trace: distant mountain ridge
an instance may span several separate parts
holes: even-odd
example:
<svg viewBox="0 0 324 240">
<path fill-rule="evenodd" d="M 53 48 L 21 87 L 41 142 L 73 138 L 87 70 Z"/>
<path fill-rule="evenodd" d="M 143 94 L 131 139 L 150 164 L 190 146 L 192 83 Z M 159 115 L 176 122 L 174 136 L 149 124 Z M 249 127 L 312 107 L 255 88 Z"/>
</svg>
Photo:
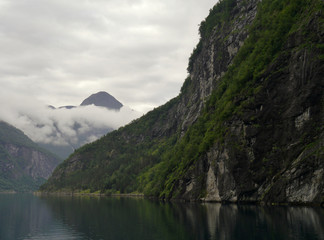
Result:
<svg viewBox="0 0 324 240">
<path fill-rule="evenodd" d="M 20 130 L 3 121 L 0 121 L 0 192 L 5 191 L 5 192 L 10 191 L 21 192 L 37 190 L 41 183 L 43 183 L 50 175 L 54 169 L 61 161 L 58 157 L 46 150 L 40 147 L 30 139 Z"/>
</svg>

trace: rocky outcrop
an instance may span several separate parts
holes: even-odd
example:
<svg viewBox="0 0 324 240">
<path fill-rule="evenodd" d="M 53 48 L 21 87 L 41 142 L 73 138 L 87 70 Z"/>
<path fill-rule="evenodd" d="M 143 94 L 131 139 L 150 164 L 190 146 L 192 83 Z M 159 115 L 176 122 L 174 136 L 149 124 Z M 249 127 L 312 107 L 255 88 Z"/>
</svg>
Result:
<svg viewBox="0 0 324 240">
<path fill-rule="evenodd" d="M 177 111 L 181 120 L 181 130 L 184 131 L 196 121 L 200 114 L 205 102 L 211 94 L 214 89 L 217 88 L 222 77 L 228 69 L 232 62 L 236 54 L 248 36 L 248 28 L 255 18 L 257 11 L 257 4 L 260 0 L 243 1 L 239 0 L 231 12 L 230 20 L 223 24 L 216 25 L 209 38 L 205 39 L 201 39 L 201 50 L 194 62 L 187 81 L 190 81 L 190 90 L 184 94 L 181 102 L 177 107 Z"/>
<path fill-rule="evenodd" d="M 11 172 L 17 172 L 13 175 L 17 175 L 14 177 L 18 177 L 18 175 L 27 175 L 35 179 L 40 178 L 47 179 L 52 173 L 54 169 L 58 163 L 58 159 L 53 156 L 46 155 L 46 154 L 40 151 L 35 149 L 17 145 L 13 144 L 4 144 L 4 148 L 10 156 L 12 158 L 18 159 L 17 166 L 11 165 Z M 14 168 L 20 168 L 19 169 Z"/>
</svg>

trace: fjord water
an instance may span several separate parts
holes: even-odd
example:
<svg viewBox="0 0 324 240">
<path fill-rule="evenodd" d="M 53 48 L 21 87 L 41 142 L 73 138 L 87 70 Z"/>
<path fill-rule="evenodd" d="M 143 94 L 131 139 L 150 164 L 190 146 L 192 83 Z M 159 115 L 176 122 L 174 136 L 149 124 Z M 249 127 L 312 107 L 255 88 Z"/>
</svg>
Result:
<svg viewBox="0 0 324 240">
<path fill-rule="evenodd" d="M 299 207 L 265 207 L 250 205 L 236 205 L 232 204 L 224 205 L 212 203 L 205 204 L 191 203 L 166 203 L 141 199 L 130 198 L 60 197 L 41 197 L 25 194 L 0 194 L 0 239 L 8 240 L 15 239 L 86 239 L 95 240 L 99 239 L 124 240 L 132 239 L 151 240 L 170 240 L 193 239 L 198 240 L 237 239 L 324 239 L 324 208 Z"/>
</svg>

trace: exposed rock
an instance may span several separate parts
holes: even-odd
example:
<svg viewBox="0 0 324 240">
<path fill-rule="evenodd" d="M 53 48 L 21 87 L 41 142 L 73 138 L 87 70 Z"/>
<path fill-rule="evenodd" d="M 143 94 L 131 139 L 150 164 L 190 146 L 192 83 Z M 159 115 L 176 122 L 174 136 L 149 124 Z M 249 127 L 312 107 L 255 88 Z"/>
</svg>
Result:
<svg viewBox="0 0 324 240">
<path fill-rule="evenodd" d="M 42 152 L 29 148 L 22 146 L 11 144 L 5 144 L 4 147 L 9 154 L 14 158 L 21 159 L 19 166 L 24 174 L 28 175 L 35 179 L 40 178 L 47 179 L 52 173 L 54 169 L 58 163 L 58 159 L 54 157 L 51 157 Z M 12 165 L 11 170 L 15 167 Z"/>
<path fill-rule="evenodd" d="M 307 108 L 309 109 L 305 109 L 307 110 L 299 116 L 295 118 L 295 126 L 298 130 L 302 129 L 303 125 L 309 120 L 310 120 L 310 108 Z"/>
<path fill-rule="evenodd" d="M 202 50 L 193 65 L 193 69 L 190 73 L 189 77 L 192 84 L 190 90 L 182 97 L 181 102 L 177 107 L 178 116 L 176 117 L 180 118 L 182 123 L 181 129 L 184 133 L 187 128 L 193 124 L 199 116 L 206 100 L 214 89 L 219 85 L 219 81 L 227 70 L 236 54 L 248 36 L 247 28 L 253 21 L 257 12 L 257 6 L 258 0 L 252 0 L 247 3 L 244 1 L 238 1 L 232 12 L 234 13 L 229 21 L 223 26 L 217 26 L 213 31 L 211 36 L 202 42 Z"/>
</svg>

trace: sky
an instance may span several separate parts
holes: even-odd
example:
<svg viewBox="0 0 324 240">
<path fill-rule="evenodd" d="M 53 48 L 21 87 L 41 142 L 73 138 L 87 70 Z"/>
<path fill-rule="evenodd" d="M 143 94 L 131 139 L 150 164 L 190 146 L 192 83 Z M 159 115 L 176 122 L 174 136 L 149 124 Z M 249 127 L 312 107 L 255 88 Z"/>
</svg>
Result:
<svg viewBox="0 0 324 240">
<path fill-rule="evenodd" d="M 0 108 L 4 109 L 4 105 L 12 111 L 23 101 L 24 103 L 50 105 L 57 107 L 65 105 L 78 105 L 86 98 L 92 94 L 101 91 L 106 91 L 125 105 L 139 112 L 144 113 L 163 104 L 172 98 L 178 95 L 183 82 L 187 75 L 188 58 L 199 39 L 198 30 L 199 24 L 206 16 L 217 0 L 71 0 L 0 0 Z M 2 114 L 7 114 L 2 110 Z"/>
<path fill-rule="evenodd" d="M 116 129 L 143 115 L 148 111 L 165 103 L 178 95 L 187 73 L 188 58 L 199 40 L 198 29 L 200 23 L 218 0 L 70 0 L 0 0 L 0 119 L 7 122 L 20 129 L 34 141 L 62 146 L 78 142 L 81 136 L 88 132 L 90 142 L 97 138 L 91 133 L 96 129 Z M 78 106 L 86 98 L 99 91 L 107 91 L 125 106 L 118 112 L 92 106 L 82 107 L 69 110 L 65 109 L 49 109 L 48 104 L 56 107 L 70 105 Z M 80 128 L 75 128 L 76 123 Z"/>
</svg>

